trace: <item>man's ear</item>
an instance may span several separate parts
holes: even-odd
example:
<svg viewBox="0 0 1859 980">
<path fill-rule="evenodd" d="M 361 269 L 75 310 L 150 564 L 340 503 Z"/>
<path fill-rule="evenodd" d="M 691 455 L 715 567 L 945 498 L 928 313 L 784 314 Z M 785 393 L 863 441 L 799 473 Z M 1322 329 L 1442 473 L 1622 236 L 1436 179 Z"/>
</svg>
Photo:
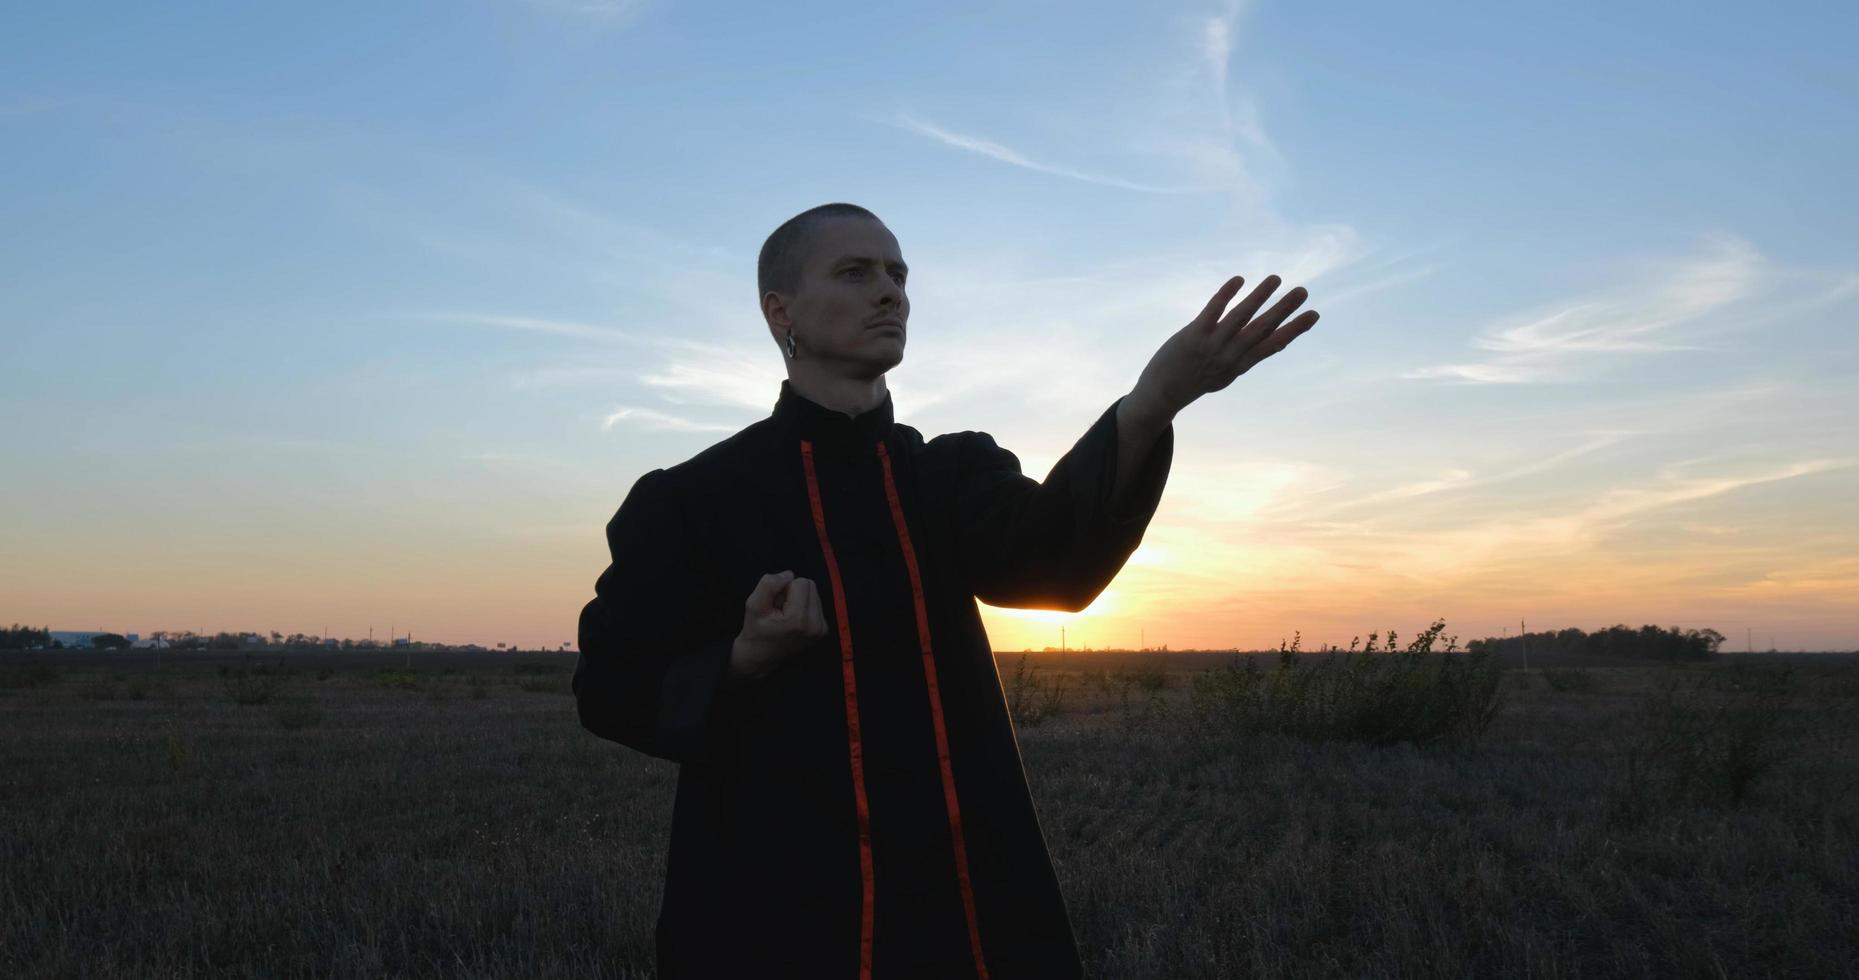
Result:
<svg viewBox="0 0 1859 980">
<path fill-rule="evenodd" d="M 762 309 L 766 320 L 773 331 L 782 336 L 793 328 L 793 321 L 786 308 L 786 300 L 778 292 L 770 291 L 762 297 Z"/>
</svg>

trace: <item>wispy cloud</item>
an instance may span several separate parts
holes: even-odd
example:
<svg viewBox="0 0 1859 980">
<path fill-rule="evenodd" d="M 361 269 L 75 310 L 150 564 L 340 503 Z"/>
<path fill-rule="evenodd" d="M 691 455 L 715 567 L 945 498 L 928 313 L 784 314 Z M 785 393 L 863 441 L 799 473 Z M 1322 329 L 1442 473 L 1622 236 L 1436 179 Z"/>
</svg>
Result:
<svg viewBox="0 0 1859 980">
<path fill-rule="evenodd" d="M 1474 347 L 1497 355 L 1486 360 L 1422 367 L 1403 373 L 1408 379 L 1438 379 L 1483 384 L 1513 384 L 1577 379 L 1582 367 L 1605 363 L 1593 355 L 1601 355 L 1710 349 L 1687 342 L 1680 328 L 1689 326 L 1751 295 L 1761 286 L 1767 267 L 1761 255 L 1745 241 L 1728 234 L 1709 235 L 1699 255 L 1648 263 L 1649 279 L 1629 287 L 1588 294 L 1568 302 L 1511 316 L 1485 329 L 1472 343 Z"/>
<path fill-rule="evenodd" d="M 1163 86 L 1144 117 L 1131 121 L 1124 141 L 1133 151 L 1172 157 L 1193 171 L 1199 184 L 1225 191 L 1243 211 L 1263 212 L 1284 169 L 1284 158 L 1265 129 L 1260 106 L 1249 94 L 1234 91 L 1230 70 L 1246 5 L 1239 0 L 1228 0 L 1219 11 L 1193 20 L 1191 37 L 1184 39 L 1195 55 L 1158 70 Z"/>
<path fill-rule="evenodd" d="M 1859 465 L 1856 459 L 1815 458 L 1750 466 L 1683 478 L 1662 474 L 1627 478 L 1614 486 L 1568 494 L 1555 500 L 1487 495 L 1482 509 L 1455 509 L 1447 519 L 1385 494 L 1378 512 L 1354 521 L 1288 517 L 1314 492 L 1323 490 L 1324 473 L 1290 461 L 1248 467 L 1261 473 L 1248 484 L 1226 479 L 1201 480 L 1198 466 L 1180 488 L 1173 481 L 1163 505 L 1170 520 L 1155 527 L 1145 541 L 1180 553 L 1173 575 L 1220 584 L 1236 607 L 1259 601 L 1258 589 L 1301 595 L 1324 584 L 1350 583 L 1356 602 L 1398 602 L 1414 596 L 1435 597 L 1463 588 L 1466 594 L 1525 589 L 1538 601 L 1556 591 L 1575 593 L 1587 587 L 1580 576 L 1569 576 L 1560 591 L 1549 584 L 1550 570 L 1588 566 L 1598 575 L 1621 564 L 1608 552 L 1614 541 L 1664 512 L 1723 498 L 1750 488 L 1809 477 Z M 1204 586 L 1182 585 L 1205 609 L 1222 607 Z M 1241 564 L 1223 556 L 1243 552 L 1249 557 Z M 1675 555 L 1683 542 L 1666 542 Z"/>
<path fill-rule="evenodd" d="M 1383 275 L 1354 282 L 1339 289 L 1325 291 L 1322 297 L 1322 304 L 1327 309 L 1334 309 L 1346 302 L 1369 294 L 1392 288 L 1432 276 L 1445 266 L 1440 263 L 1410 267 Z"/>
<path fill-rule="evenodd" d="M 733 423 L 706 423 L 649 408 L 632 406 L 620 406 L 603 419 L 601 429 L 605 431 L 623 423 L 628 425 L 652 430 L 690 432 L 735 432 L 743 426 Z"/>
<path fill-rule="evenodd" d="M 530 6 L 557 13 L 584 17 L 598 20 L 611 26 L 630 21 L 650 0 L 523 0 Z"/>
<path fill-rule="evenodd" d="M 772 410 L 783 374 L 773 366 L 777 355 L 772 348 L 758 355 L 746 346 L 677 341 L 664 344 L 667 352 L 658 365 L 641 371 L 636 377 L 639 382 L 654 389 L 667 401 L 677 404 L 699 404 L 728 406 L 753 410 L 758 417 Z"/>
<path fill-rule="evenodd" d="M 1121 178 L 1090 173 L 1064 166 L 1035 161 L 1020 151 L 986 138 L 955 132 L 901 112 L 895 120 L 881 118 L 877 121 L 907 129 L 951 147 L 974 153 L 1024 169 L 1091 183 L 1139 192 L 1171 194 L 1203 191 L 1208 188 L 1154 185 Z"/>
<path fill-rule="evenodd" d="M 465 313 L 429 312 L 402 314 L 405 319 L 479 326 L 523 332 L 536 333 L 609 343 L 648 344 L 652 340 L 616 328 L 578 321 L 508 315 Z"/>
<path fill-rule="evenodd" d="M 636 370 L 613 366 L 558 366 L 537 368 L 513 373 L 509 378 L 510 386 L 515 390 L 562 387 L 591 382 L 609 382 L 636 377 Z"/>
<path fill-rule="evenodd" d="M 943 144 L 1024 169 L 1113 188 L 1155 194 L 1228 193 L 1252 210 L 1262 207 L 1269 194 L 1267 172 L 1281 172 L 1284 160 L 1265 130 L 1257 103 L 1251 97 L 1232 92 L 1230 70 L 1243 3 L 1229 0 L 1220 11 L 1195 21 L 1191 32 L 1177 39 L 1188 55 L 1157 66 L 1151 74 L 1162 79 L 1159 89 L 1140 111 L 1123 122 L 1092 115 L 1093 137 L 1101 142 L 1107 130 L 1120 145 L 1141 156 L 1170 158 L 1193 175 L 1187 182 L 1156 183 L 1103 174 L 1042 160 L 994 138 L 957 131 L 906 113 L 877 121 L 907 129 Z"/>
</svg>

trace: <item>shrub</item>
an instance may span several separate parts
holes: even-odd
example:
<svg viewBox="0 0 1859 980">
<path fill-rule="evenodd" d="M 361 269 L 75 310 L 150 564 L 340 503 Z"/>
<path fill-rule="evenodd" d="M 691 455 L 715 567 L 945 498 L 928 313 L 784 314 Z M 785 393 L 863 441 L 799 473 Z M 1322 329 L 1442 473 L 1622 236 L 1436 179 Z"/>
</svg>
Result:
<svg viewBox="0 0 1859 980">
<path fill-rule="evenodd" d="M 193 742 L 171 722 L 166 727 L 164 742 L 167 763 L 171 772 L 178 773 L 184 771 L 191 765 L 194 755 Z"/>
<path fill-rule="evenodd" d="M 1116 688 L 1110 673 L 1106 668 L 1099 667 L 1079 671 L 1079 681 L 1084 688 L 1097 690 L 1108 697 Z"/>
<path fill-rule="evenodd" d="M 420 676 L 411 670 L 392 668 L 383 668 L 377 671 L 374 680 L 378 686 L 389 689 L 412 690 L 417 690 L 421 688 L 422 684 Z"/>
<path fill-rule="evenodd" d="M 1679 801 L 1739 805 L 1747 798 L 1757 780 L 1787 758 L 1793 743 L 1783 728 L 1786 708 L 1794 696 L 1796 679 L 1792 666 L 1740 665 L 1726 669 L 1700 671 L 1689 685 L 1670 675 L 1656 691 L 1643 697 L 1637 727 L 1620 757 L 1621 770 L 1613 803 L 1616 816 L 1635 820 L 1655 808 Z"/>
<path fill-rule="evenodd" d="M 0 673 L 0 689 L 29 689 L 58 682 L 63 676 L 54 666 L 42 662 L 34 658 L 29 658 L 20 667 Z"/>
<path fill-rule="evenodd" d="M 1016 726 L 1035 726 L 1061 712 L 1063 700 L 1063 676 L 1055 677 L 1050 688 L 1042 686 L 1036 678 L 1037 666 L 1028 667 L 1028 654 L 1021 654 L 1007 692 L 1010 716 Z"/>
<path fill-rule="evenodd" d="M 1119 673 L 1118 725 L 1120 732 L 1127 737 L 1147 732 L 1156 724 L 1166 722 L 1170 716 L 1168 704 L 1160 686 L 1150 687 L 1132 673 Z M 1131 689 L 1141 687 L 1146 693 L 1145 697 L 1133 698 Z"/>
<path fill-rule="evenodd" d="M 283 687 L 283 676 L 267 671 L 248 672 L 241 670 L 232 670 L 223 680 L 224 689 L 228 699 L 237 704 L 246 705 L 269 704 L 277 698 Z"/>
<path fill-rule="evenodd" d="M 319 723 L 323 716 L 322 709 L 308 697 L 290 699 L 274 712 L 274 719 L 279 726 L 288 730 L 299 730 Z"/>
<path fill-rule="evenodd" d="M 1591 693 L 1599 688 L 1598 678 L 1589 672 L 1573 668 L 1562 669 L 1543 666 L 1539 671 L 1549 687 L 1554 691 L 1570 693 Z"/>
<path fill-rule="evenodd" d="M 1158 691 L 1167 687 L 1167 673 L 1160 663 L 1146 665 L 1119 672 L 1120 676 L 1124 677 L 1145 691 Z"/>
<path fill-rule="evenodd" d="M 1253 658 L 1235 657 L 1231 664 L 1196 676 L 1190 698 L 1194 727 L 1204 735 L 1273 733 L 1309 738 L 1358 740 L 1374 744 L 1425 743 L 1444 738 L 1470 742 L 1482 735 L 1500 705 L 1501 669 L 1487 652 L 1456 653 L 1456 637 L 1442 654 L 1431 650 L 1445 622 L 1437 621 L 1400 652 L 1393 649 L 1395 634 L 1390 630 L 1387 650 L 1374 649 L 1380 634 L 1371 634 L 1366 647 L 1312 657 L 1300 653 L 1297 641 L 1281 648 L 1278 665 L 1267 673 Z"/>
</svg>

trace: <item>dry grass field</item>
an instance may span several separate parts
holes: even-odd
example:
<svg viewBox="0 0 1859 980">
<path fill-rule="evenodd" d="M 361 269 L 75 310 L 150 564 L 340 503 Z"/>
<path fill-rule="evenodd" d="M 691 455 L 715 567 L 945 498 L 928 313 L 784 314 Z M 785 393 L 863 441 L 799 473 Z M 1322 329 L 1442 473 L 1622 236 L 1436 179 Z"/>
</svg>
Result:
<svg viewBox="0 0 1859 980">
<path fill-rule="evenodd" d="M 1505 669 L 1495 715 L 1477 737 L 1389 743 L 1221 730 L 1194 716 L 1194 678 L 1229 656 L 1078 654 L 998 657 L 1016 707 L 1027 769 L 1091 975 L 1103 977 L 1852 976 L 1859 971 L 1858 661 L 1842 657 L 1722 658 L 1705 666 L 1633 665 Z M 398 654 L 172 655 L 158 672 L 148 654 L 0 653 L 0 976 L 306 976 L 648 977 L 676 767 L 595 738 L 578 727 L 568 686 L 572 655 L 415 654 L 409 671 Z"/>
</svg>

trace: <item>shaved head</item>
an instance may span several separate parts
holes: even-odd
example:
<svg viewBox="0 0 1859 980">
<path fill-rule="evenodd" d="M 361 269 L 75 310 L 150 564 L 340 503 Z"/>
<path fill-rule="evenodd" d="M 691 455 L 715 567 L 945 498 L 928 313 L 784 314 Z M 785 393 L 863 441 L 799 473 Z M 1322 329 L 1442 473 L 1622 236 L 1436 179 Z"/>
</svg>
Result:
<svg viewBox="0 0 1859 980">
<path fill-rule="evenodd" d="M 870 211 L 857 205 L 846 203 L 830 203 L 811 208 L 788 219 L 770 234 L 761 249 L 758 260 L 758 299 L 773 291 L 791 298 L 799 291 L 806 262 L 813 248 L 813 230 L 823 219 L 852 217 L 880 220 Z"/>
</svg>

